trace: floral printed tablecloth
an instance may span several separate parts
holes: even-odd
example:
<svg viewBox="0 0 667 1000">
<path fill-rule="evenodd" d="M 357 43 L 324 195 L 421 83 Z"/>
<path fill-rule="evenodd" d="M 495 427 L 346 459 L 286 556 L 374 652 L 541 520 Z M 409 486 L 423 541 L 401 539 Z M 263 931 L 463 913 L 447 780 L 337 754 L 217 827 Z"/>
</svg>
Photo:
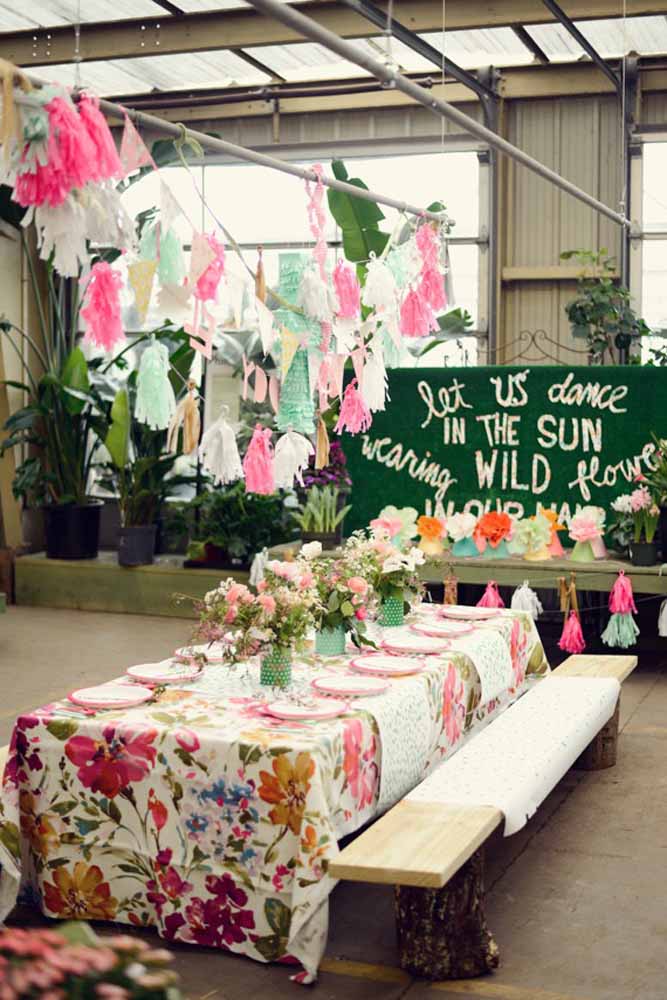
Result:
<svg viewBox="0 0 667 1000">
<path fill-rule="evenodd" d="M 329 896 L 335 884 L 326 871 L 338 851 L 337 840 L 366 824 L 378 811 L 383 749 L 378 723 L 361 698 L 353 702 L 348 713 L 331 721 L 288 723 L 266 717 L 247 679 L 253 669 L 210 666 L 201 679 L 183 689 L 161 689 L 152 701 L 134 709 L 77 714 L 67 702 L 55 703 L 18 718 L 13 732 L 0 801 L 0 920 L 12 910 L 20 887 L 50 917 L 116 921 L 157 927 L 163 938 L 228 949 L 262 961 L 298 961 L 303 968 L 295 978 L 312 982 L 326 945 Z M 428 659 L 428 668 L 418 676 L 431 709 L 421 778 L 461 745 L 466 735 L 509 705 L 531 680 L 549 669 L 531 616 L 507 611 L 483 627 L 498 633 L 509 650 L 513 676 L 503 694 L 482 704 L 479 677 L 469 656 L 460 650 Z M 327 670 L 345 672 L 350 658 L 303 658 L 295 674 L 303 680 Z M 416 681 L 416 677 L 391 680 L 392 687 Z"/>
</svg>

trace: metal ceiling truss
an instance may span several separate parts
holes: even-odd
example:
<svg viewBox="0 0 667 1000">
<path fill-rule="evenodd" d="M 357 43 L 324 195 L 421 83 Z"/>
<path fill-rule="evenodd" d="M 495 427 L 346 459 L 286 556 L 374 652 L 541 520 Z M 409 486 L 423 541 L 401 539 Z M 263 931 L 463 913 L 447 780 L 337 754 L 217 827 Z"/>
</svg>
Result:
<svg viewBox="0 0 667 1000">
<path fill-rule="evenodd" d="M 622 94 L 623 86 L 621 78 L 611 67 L 607 61 L 603 58 L 580 30 L 571 18 L 566 14 L 555 0 L 542 0 L 543 4 L 591 59 L 613 84 L 618 94 Z"/>
</svg>

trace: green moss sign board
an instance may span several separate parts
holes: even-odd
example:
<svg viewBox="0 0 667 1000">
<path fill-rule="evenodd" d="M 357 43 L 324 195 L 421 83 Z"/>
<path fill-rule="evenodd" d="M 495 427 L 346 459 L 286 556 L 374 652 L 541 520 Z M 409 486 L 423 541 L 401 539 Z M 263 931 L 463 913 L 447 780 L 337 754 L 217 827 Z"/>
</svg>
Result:
<svg viewBox="0 0 667 1000">
<path fill-rule="evenodd" d="M 477 513 L 498 508 L 520 516 L 534 513 L 538 505 L 554 508 L 566 517 L 580 505 L 595 504 L 607 508 L 615 497 L 631 488 L 636 474 L 650 470 L 655 447 L 651 432 L 667 437 L 667 370 L 653 367 L 532 367 L 399 369 L 389 372 L 389 401 L 385 412 L 377 413 L 367 434 L 345 435 L 343 442 L 353 483 L 352 507 L 349 528 L 365 526 L 386 504 L 411 505 L 423 512 L 426 502 L 442 500 L 446 513 L 464 509 Z"/>
</svg>

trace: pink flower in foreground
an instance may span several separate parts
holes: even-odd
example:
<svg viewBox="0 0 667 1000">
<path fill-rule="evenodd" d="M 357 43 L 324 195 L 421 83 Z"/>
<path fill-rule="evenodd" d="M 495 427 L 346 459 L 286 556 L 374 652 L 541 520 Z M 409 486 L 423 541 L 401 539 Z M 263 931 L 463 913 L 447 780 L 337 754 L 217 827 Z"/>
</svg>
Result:
<svg viewBox="0 0 667 1000">
<path fill-rule="evenodd" d="M 312 586 L 314 582 L 314 576 L 312 572 L 308 570 L 303 573 L 299 579 L 298 584 L 300 589 L 305 590 Z"/>
<path fill-rule="evenodd" d="M 355 615 L 356 618 L 361 621 L 365 620 L 367 616 L 367 612 L 365 607 L 356 608 Z"/>
<path fill-rule="evenodd" d="M 370 522 L 370 526 L 374 533 L 387 536 L 393 538 L 401 533 L 403 526 L 402 522 L 399 518 L 383 517 L 379 517 L 374 519 Z"/>
<path fill-rule="evenodd" d="M 229 625 L 234 622 L 238 614 L 237 608 L 235 606 L 231 606 L 224 616 L 224 623 Z"/>
<path fill-rule="evenodd" d="M 262 593 L 257 599 L 265 612 L 270 615 L 274 613 L 276 609 L 276 600 L 269 594 Z"/>
<path fill-rule="evenodd" d="M 364 578 L 357 576 L 352 576 L 347 581 L 347 587 L 354 593 L 360 595 L 365 595 L 368 589 L 368 584 Z"/>
<path fill-rule="evenodd" d="M 227 590 L 226 598 L 229 604 L 234 604 L 242 600 L 249 592 L 245 586 L 241 584 L 235 583 Z"/>
</svg>

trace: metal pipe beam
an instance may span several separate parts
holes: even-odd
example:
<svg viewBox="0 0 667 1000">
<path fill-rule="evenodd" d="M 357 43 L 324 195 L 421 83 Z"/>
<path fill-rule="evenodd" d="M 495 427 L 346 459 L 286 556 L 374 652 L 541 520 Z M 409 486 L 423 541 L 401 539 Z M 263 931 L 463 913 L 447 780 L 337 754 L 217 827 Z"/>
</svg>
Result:
<svg viewBox="0 0 667 1000">
<path fill-rule="evenodd" d="M 523 25 L 513 24 L 511 29 L 515 35 L 522 43 L 534 56 L 538 61 L 544 65 L 548 65 L 550 62 L 549 58 L 529 32 Z"/>
<path fill-rule="evenodd" d="M 368 0 L 342 0 L 347 6 L 383 31 L 390 30 L 393 37 L 436 66 L 442 71 L 469 88 L 481 98 L 493 100 L 497 99 L 497 95 L 483 84 L 476 76 L 460 67 L 420 36 L 392 17 L 389 24 L 387 13 Z"/>
<path fill-rule="evenodd" d="M 248 0 L 256 9 L 290 27 L 305 37 L 325 46 L 343 58 L 362 67 L 389 86 L 395 88 L 442 117 L 454 122 L 463 129 L 507 155 L 535 173 L 620 225 L 630 228 L 629 220 L 495 133 L 445 101 L 438 99 L 410 80 L 313 21 L 291 5 L 275 0 Z"/>
<path fill-rule="evenodd" d="M 134 110 L 106 100 L 100 100 L 99 107 L 108 115 L 123 120 L 126 115 L 137 124 L 171 136 L 176 139 L 183 138 L 191 138 L 203 148 L 238 159 L 283 172 L 314 183 L 319 179 L 315 171 L 301 168 L 294 164 L 192 129 L 188 129 L 183 126 L 146 113 Z M 403 201 L 365 189 L 323 174 L 321 179 L 325 186 L 364 200 L 378 203 L 409 214 L 439 222 L 443 221 L 444 213 L 436 213 Z M 44 81 L 39 78 L 26 74 L 35 85 L 43 87 Z"/>
<path fill-rule="evenodd" d="M 622 94 L 622 82 L 606 61 L 600 55 L 571 19 L 554 0 L 542 0 L 543 4 L 561 24 L 570 35 L 582 48 L 603 73 L 610 79 L 618 93 Z"/>
</svg>

